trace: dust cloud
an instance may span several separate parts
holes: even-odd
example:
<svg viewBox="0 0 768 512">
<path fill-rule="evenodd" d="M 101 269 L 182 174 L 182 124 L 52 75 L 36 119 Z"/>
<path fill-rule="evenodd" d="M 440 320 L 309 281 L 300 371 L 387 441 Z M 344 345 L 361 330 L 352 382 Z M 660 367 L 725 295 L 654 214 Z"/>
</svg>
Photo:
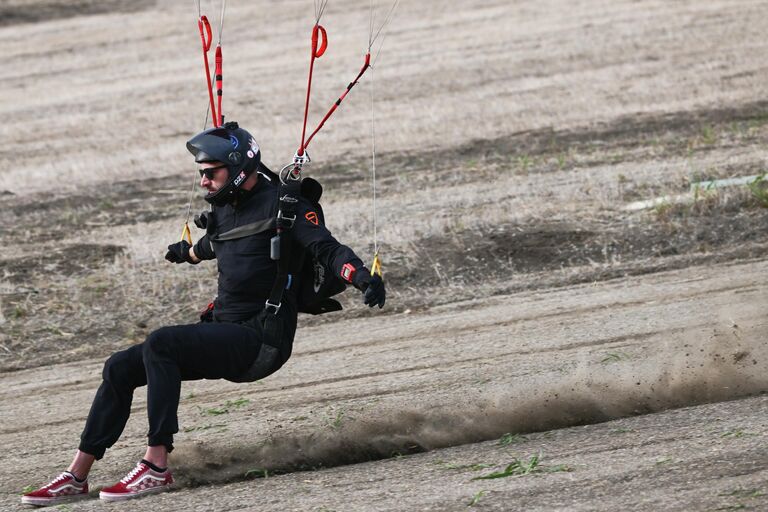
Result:
<svg viewBox="0 0 768 512">
<path fill-rule="evenodd" d="M 276 436 L 261 444 L 244 442 L 221 447 L 222 439 L 212 440 L 210 444 L 179 446 L 173 457 L 180 483 L 191 486 L 240 480 L 254 477 L 352 464 L 470 443 L 497 439 L 507 433 L 528 433 L 586 424 L 692 405 L 733 399 L 768 392 L 768 350 L 764 341 L 765 324 L 745 329 L 724 318 L 719 327 L 676 335 L 657 356 L 641 361 L 631 360 L 597 364 L 588 356 L 570 368 L 504 383 L 489 382 L 478 392 L 462 392 L 458 403 L 457 396 L 441 397 L 416 408 L 396 404 L 380 405 L 370 414 L 347 421 L 337 429 L 317 428 L 307 434 Z"/>
</svg>

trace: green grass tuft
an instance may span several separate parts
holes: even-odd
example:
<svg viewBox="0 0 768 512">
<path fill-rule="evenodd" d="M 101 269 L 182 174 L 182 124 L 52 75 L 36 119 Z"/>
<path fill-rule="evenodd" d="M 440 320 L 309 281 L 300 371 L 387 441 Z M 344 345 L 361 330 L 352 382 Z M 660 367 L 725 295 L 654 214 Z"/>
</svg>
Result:
<svg viewBox="0 0 768 512">
<path fill-rule="evenodd" d="M 731 491 L 725 492 L 718 494 L 718 496 L 732 497 L 743 498 L 753 498 L 760 497 L 766 495 L 761 490 L 756 488 L 750 489 L 743 489 L 735 489 Z"/>
<path fill-rule="evenodd" d="M 768 208 L 768 179 L 766 179 L 768 173 L 764 173 L 747 185 L 752 195 L 757 201 L 760 206 Z"/>
<path fill-rule="evenodd" d="M 728 431 L 721 434 L 721 437 L 726 438 L 738 438 L 755 436 L 758 434 L 747 432 L 741 429 L 736 429 Z"/>
<path fill-rule="evenodd" d="M 473 478 L 473 480 L 484 479 L 493 479 L 511 477 L 519 477 L 531 474 L 542 473 L 569 472 L 573 469 L 563 464 L 552 466 L 545 466 L 540 464 L 540 454 L 536 454 L 529 457 L 527 461 L 516 458 L 502 470 L 498 471 L 482 476 Z"/>
<path fill-rule="evenodd" d="M 241 399 L 243 398 L 235 400 L 227 400 L 222 406 L 205 409 L 198 407 L 201 415 L 214 416 L 222 415 L 227 414 L 233 409 L 237 409 L 241 408 L 250 402 L 248 399 Z"/>
<path fill-rule="evenodd" d="M 608 352 L 604 358 L 601 361 L 602 364 L 608 364 L 606 363 L 616 362 L 624 360 L 629 359 L 629 356 L 625 353 L 619 351 L 615 352 Z"/>
<path fill-rule="evenodd" d="M 476 493 L 473 496 L 471 500 L 468 504 L 469 507 L 472 507 L 478 504 L 482 496 L 483 496 L 488 492 L 484 490 L 481 490 Z"/>
<path fill-rule="evenodd" d="M 516 433 L 514 434 L 510 433 L 506 433 L 499 439 L 498 444 L 501 446 L 509 446 L 509 445 L 521 443 L 528 439 L 524 436 Z"/>
<path fill-rule="evenodd" d="M 440 460 L 441 469 L 452 470 L 461 470 L 468 469 L 474 471 L 478 471 L 489 468 L 493 467 L 493 464 L 481 463 L 460 464 L 452 463 L 447 463 Z"/>
<path fill-rule="evenodd" d="M 269 478 L 269 469 L 255 468 L 249 470 L 245 472 L 244 477 L 247 478 Z"/>
</svg>

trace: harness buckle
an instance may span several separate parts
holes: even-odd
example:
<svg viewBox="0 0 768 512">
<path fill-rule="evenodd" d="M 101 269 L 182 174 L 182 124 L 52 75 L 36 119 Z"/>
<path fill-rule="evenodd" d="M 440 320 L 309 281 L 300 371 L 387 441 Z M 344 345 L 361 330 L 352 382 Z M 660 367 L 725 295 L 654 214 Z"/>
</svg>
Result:
<svg viewBox="0 0 768 512">
<path fill-rule="evenodd" d="M 295 222 L 296 218 L 296 214 L 289 216 L 284 215 L 282 210 L 279 210 L 277 216 L 277 224 L 279 228 L 284 229 L 291 229 Z"/>
<path fill-rule="evenodd" d="M 293 160 L 293 164 L 301 167 L 302 166 L 311 162 L 311 160 L 307 151 L 305 150 L 303 153 L 303 155 L 299 155 L 298 152 L 294 155 Z"/>
<path fill-rule="evenodd" d="M 265 303 L 265 311 L 272 313 L 273 315 L 277 315 L 281 307 L 281 301 L 277 304 L 270 303 L 269 298 Z M 275 311 L 271 311 L 272 308 Z"/>
<path fill-rule="evenodd" d="M 278 174 L 281 183 L 286 186 L 290 181 L 297 182 L 301 181 L 301 174 L 303 166 L 311 161 L 308 154 L 305 151 L 304 155 L 300 156 L 296 154 L 293 159 L 293 162 L 283 167 Z"/>
</svg>

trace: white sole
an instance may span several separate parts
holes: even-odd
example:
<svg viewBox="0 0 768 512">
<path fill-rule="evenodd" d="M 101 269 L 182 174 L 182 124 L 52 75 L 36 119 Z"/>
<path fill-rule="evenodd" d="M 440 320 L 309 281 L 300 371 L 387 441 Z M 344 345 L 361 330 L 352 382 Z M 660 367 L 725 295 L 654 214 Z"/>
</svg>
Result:
<svg viewBox="0 0 768 512">
<path fill-rule="evenodd" d="M 90 494 L 83 494 L 81 495 L 65 496 L 57 498 L 46 498 L 22 496 L 21 500 L 22 504 L 37 506 L 37 507 L 54 506 L 64 503 L 68 503 L 77 501 L 88 498 Z"/>
<path fill-rule="evenodd" d="M 173 484 L 169 484 L 159 487 L 147 489 L 128 494 L 122 493 L 119 494 L 115 493 L 106 493 L 102 490 L 99 494 L 99 499 L 106 501 L 121 501 L 138 498 L 150 494 L 168 491 Z"/>
</svg>

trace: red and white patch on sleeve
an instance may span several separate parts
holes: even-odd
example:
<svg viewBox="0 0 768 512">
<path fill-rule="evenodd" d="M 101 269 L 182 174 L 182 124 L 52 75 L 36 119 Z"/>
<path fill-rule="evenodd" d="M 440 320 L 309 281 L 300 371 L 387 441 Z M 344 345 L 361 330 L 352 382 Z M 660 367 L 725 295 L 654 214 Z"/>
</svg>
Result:
<svg viewBox="0 0 768 512">
<path fill-rule="evenodd" d="M 342 266 L 341 275 L 342 279 L 350 283 L 352 282 L 352 278 L 356 270 L 354 266 L 350 263 L 347 263 Z"/>
<path fill-rule="evenodd" d="M 316 213 L 317 212 L 312 211 L 305 213 L 305 216 L 306 220 L 313 224 L 317 226 L 319 223 L 318 217 Z"/>
</svg>

